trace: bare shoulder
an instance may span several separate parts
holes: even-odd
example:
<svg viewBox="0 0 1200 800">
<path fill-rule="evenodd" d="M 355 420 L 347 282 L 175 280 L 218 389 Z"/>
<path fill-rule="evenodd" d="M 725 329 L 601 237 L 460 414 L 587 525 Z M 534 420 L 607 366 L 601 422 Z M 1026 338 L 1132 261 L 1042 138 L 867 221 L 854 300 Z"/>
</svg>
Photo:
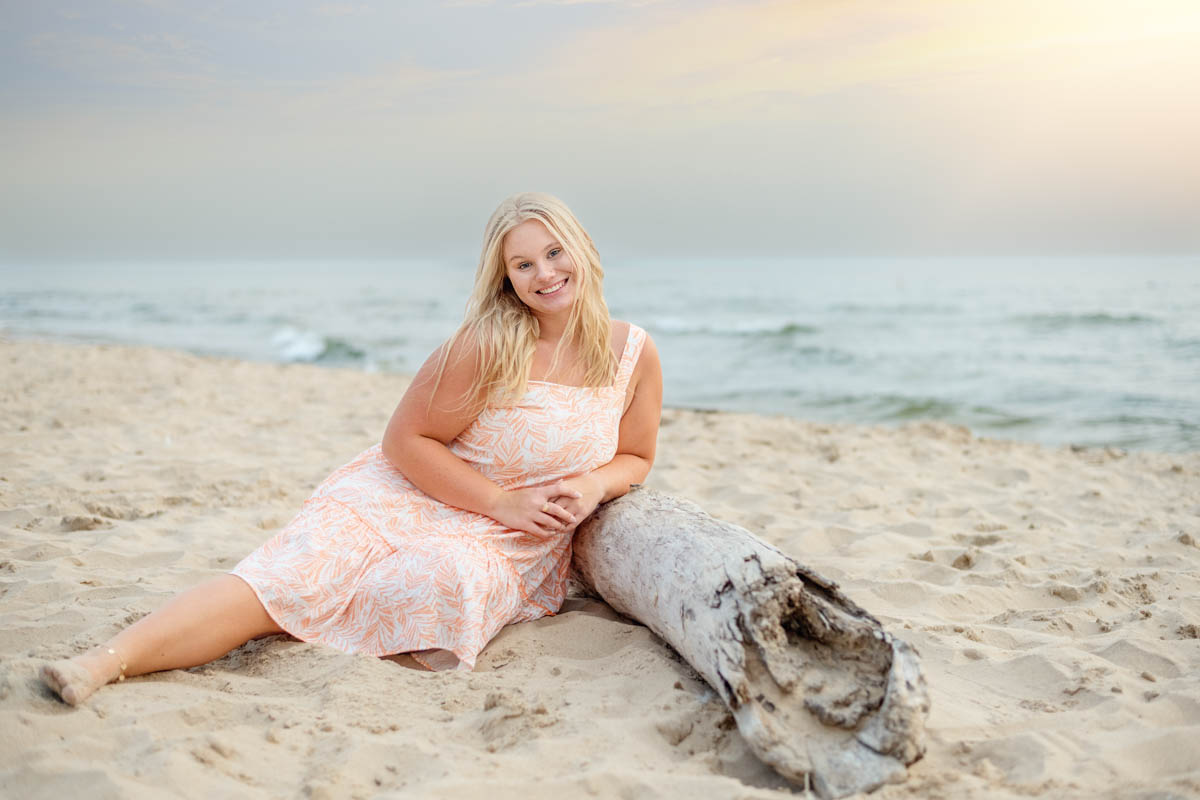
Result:
<svg viewBox="0 0 1200 800">
<path fill-rule="evenodd" d="M 611 344 L 614 355 L 619 359 L 623 353 L 627 342 L 632 330 L 632 326 L 630 322 L 613 319 L 610 326 L 611 330 Z"/>
<path fill-rule="evenodd" d="M 649 333 L 639 326 L 635 325 L 629 321 L 613 319 L 611 323 L 611 340 L 614 353 L 619 359 L 624 353 L 629 340 L 633 335 L 633 331 L 636 326 L 643 334 L 644 340 L 642 347 L 642 353 L 639 359 L 639 365 L 645 356 L 647 349 L 652 350 L 651 359 L 657 364 L 657 350 Z"/>
<path fill-rule="evenodd" d="M 657 346 L 649 333 L 643 330 L 643 342 L 633 377 L 635 381 L 639 381 L 644 377 L 649 377 L 661 384 L 661 366 Z"/>
<path fill-rule="evenodd" d="M 662 386 L 661 367 L 658 351 L 655 342 L 649 333 L 639 327 L 643 340 L 629 383 L 628 396 L 631 398 L 639 392 L 653 396 L 661 397 Z M 620 342 L 620 352 L 624 352 L 627 340 L 633 335 L 633 326 L 630 322 L 614 321 L 614 341 L 616 337 L 616 328 L 621 327 Z"/>
<path fill-rule="evenodd" d="M 468 330 L 461 330 L 452 336 L 430 357 L 431 361 L 440 359 L 445 352 L 444 376 L 472 380 L 479 371 L 482 361 L 482 349 L 475 333 Z"/>
<path fill-rule="evenodd" d="M 651 336 L 645 331 L 639 353 L 627 386 L 621 426 L 620 452 L 632 452 L 652 460 L 654 451 L 654 443 L 661 415 L 663 384 L 658 350 Z M 626 322 L 627 336 L 632 334 L 632 329 Z"/>
<path fill-rule="evenodd" d="M 477 412 L 468 394 L 472 388 L 480 368 L 481 358 L 477 342 L 468 334 L 461 332 L 449 339 L 429 356 L 402 397 L 390 423 L 385 438 L 394 434 L 419 434 L 448 443 L 472 421 Z"/>
</svg>

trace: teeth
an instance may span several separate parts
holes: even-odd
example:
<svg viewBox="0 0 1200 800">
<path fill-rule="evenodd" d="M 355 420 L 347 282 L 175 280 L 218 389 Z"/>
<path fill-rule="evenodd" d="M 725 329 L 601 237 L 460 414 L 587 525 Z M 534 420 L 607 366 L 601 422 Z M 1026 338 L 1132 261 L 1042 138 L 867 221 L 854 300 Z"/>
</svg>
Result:
<svg viewBox="0 0 1200 800">
<path fill-rule="evenodd" d="M 564 286 L 566 282 L 565 277 L 563 280 L 551 286 L 541 290 L 537 290 L 537 294 L 547 294 L 556 291 Z"/>
</svg>

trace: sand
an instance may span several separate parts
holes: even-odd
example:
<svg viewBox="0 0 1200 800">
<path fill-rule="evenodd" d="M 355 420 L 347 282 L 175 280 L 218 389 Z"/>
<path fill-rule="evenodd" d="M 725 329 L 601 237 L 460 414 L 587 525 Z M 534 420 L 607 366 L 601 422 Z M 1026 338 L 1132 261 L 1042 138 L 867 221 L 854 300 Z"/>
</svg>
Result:
<svg viewBox="0 0 1200 800">
<path fill-rule="evenodd" d="M 202 668 L 151 675 L 104 688 L 79 710 L 63 705 L 36 680 L 40 662 L 84 651 L 188 586 L 226 570 L 288 520 L 324 475 L 376 441 L 407 382 L 403 377 L 207 358 L 155 349 L 0 340 L 0 795 L 7 797 L 416 797 L 783 798 L 794 792 L 747 751 L 727 711 L 700 679 L 648 630 L 585 598 L 569 598 L 560 615 L 504 629 L 469 673 L 434 673 L 278 637 L 260 640 Z M 1200 796 L 1200 454 L 1129 453 L 988 440 L 947 424 L 919 423 L 899 428 L 810 424 L 784 418 L 667 409 L 650 486 L 694 500 L 715 515 L 745 526 L 831 579 L 921 652 L 933 699 L 927 756 L 910 768 L 908 781 L 873 793 L 876 798 L 1159 798 Z"/>
</svg>

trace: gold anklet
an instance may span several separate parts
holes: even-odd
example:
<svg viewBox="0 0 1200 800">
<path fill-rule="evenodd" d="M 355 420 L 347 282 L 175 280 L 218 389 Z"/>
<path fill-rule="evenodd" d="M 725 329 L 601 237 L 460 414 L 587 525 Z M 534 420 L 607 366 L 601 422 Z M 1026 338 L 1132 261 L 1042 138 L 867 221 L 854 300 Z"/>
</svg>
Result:
<svg viewBox="0 0 1200 800">
<path fill-rule="evenodd" d="M 108 654 L 116 656 L 120 664 L 120 672 L 117 681 L 120 682 L 125 680 L 126 676 L 125 674 L 127 667 L 125 660 L 113 648 L 109 647 L 107 650 Z"/>
</svg>

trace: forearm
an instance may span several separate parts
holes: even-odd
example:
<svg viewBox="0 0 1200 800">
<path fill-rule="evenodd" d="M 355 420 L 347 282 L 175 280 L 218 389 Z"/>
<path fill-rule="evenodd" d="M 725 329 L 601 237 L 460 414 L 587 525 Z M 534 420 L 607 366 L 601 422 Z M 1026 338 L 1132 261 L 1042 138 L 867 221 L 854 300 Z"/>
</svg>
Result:
<svg viewBox="0 0 1200 800">
<path fill-rule="evenodd" d="M 398 442 L 384 440 L 383 453 L 390 463 L 402 472 L 419 490 L 443 503 L 493 517 L 497 498 L 504 492 L 501 488 L 455 455 L 441 442 L 425 436 L 411 435 Z"/>
<path fill-rule="evenodd" d="M 600 503 L 606 502 L 626 494 L 632 485 L 642 483 L 648 474 L 652 465 L 651 461 L 643 457 L 627 453 L 622 453 L 615 456 L 613 460 L 591 472 L 588 476 L 595 482 L 602 491 Z"/>
</svg>

